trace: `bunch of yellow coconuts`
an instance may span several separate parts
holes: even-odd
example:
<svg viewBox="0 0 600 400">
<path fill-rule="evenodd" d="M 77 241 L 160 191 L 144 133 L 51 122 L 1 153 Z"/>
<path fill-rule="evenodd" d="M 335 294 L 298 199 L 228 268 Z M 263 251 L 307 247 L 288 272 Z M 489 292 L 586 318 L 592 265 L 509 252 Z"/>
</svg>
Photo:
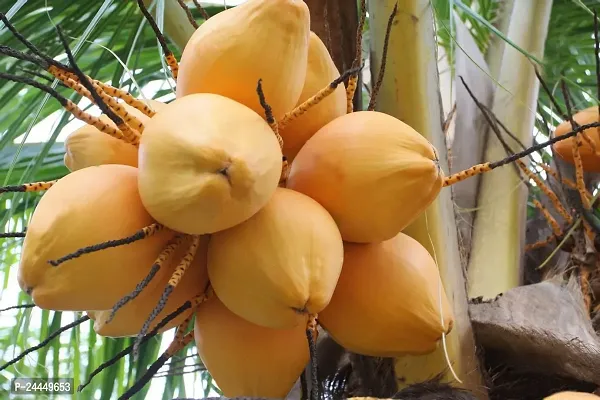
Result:
<svg viewBox="0 0 600 400">
<path fill-rule="evenodd" d="M 339 344 L 354 352 L 375 357 L 430 353 L 451 329 L 454 319 L 433 258 L 421 244 L 401 232 L 427 208 L 441 190 L 443 177 L 433 146 L 417 132 L 396 118 L 374 111 L 348 112 L 344 85 L 300 116 L 290 118 L 290 112 L 340 76 L 323 42 L 311 31 L 308 7 L 301 0 L 250 0 L 210 18 L 198 28 L 183 50 L 178 72 L 176 99 L 168 104 L 155 101 L 146 102 L 157 113 L 150 117 L 125 104 L 126 109 L 144 125 L 139 148 L 84 125 L 66 140 L 65 164 L 71 172 L 44 193 L 28 226 L 18 273 L 19 284 L 41 309 L 87 311 L 98 334 L 112 337 L 136 335 L 162 296 L 165 286 L 195 238 L 201 237 L 193 261 L 150 328 L 182 304 L 211 286 L 215 293 L 196 310 L 194 330 L 197 348 L 204 364 L 226 396 L 284 397 L 310 361 L 305 329 L 310 316 L 318 315 L 318 321 Z M 166 227 L 148 238 L 74 258 L 56 267 L 47 263 L 83 247 L 124 237 L 156 222 Z M 109 319 L 111 308 L 145 278 L 160 255 L 162 264 L 147 287 Z M 275 120 L 289 121 L 279 129 L 283 147 L 268 122 L 256 91 L 259 80 Z M 171 329 L 185 320 L 190 314 L 181 314 L 160 331 Z M 281 182 L 284 155 L 290 163 L 289 172 Z"/>
</svg>

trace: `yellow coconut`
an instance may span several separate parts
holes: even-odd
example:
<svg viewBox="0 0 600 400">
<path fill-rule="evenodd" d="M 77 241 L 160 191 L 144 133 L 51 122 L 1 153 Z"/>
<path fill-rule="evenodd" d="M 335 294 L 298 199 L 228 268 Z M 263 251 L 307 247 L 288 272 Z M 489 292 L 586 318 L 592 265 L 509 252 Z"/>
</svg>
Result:
<svg viewBox="0 0 600 400">
<path fill-rule="evenodd" d="M 107 337 L 114 337 L 135 336 L 139 333 L 148 317 L 157 305 L 174 270 L 185 255 L 191 243 L 191 237 L 187 237 L 171 256 L 168 262 L 157 272 L 148 285 L 139 295 L 117 311 L 114 317 L 110 322 L 106 323 L 112 310 L 96 311 L 89 315 L 95 321 L 94 329 L 97 334 Z M 208 236 L 203 236 L 195 257 L 193 261 L 186 271 L 182 279 L 170 295 L 167 304 L 150 325 L 149 332 L 166 317 L 173 312 L 187 301 L 198 295 L 202 294 L 208 283 L 208 278 L 206 268 L 206 260 Z M 181 314 L 159 330 L 159 334 L 177 326 L 192 312 L 189 310 Z"/>
<path fill-rule="evenodd" d="M 350 351 L 367 356 L 392 357 L 408 354 L 424 354 L 433 351 L 444 333 L 449 333 L 453 324 L 453 315 L 441 281 L 436 264 L 426 249 L 415 240 L 401 232 L 392 239 L 376 244 L 345 243 L 344 263 L 342 272 L 330 303 L 318 316 L 320 324 L 326 329 L 335 341 Z"/>
<path fill-rule="evenodd" d="M 340 85 L 335 91 L 317 105 L 282 129 L 280 133 L 284 141 L 283 153 L 290 163 L 307 140 L 322 127 L 336 118 L 345 114 L 347 110 L 345 85 Z M 308 56 L 308 64 L 304 86 L 297 105 L 307 100 L 340 76 L 340 74 L 325 45 L 315 33 L 311 31 Z"/>
<path fill-rule="evenodd" d="M 119 299 L 132 290 L 146 275 L 164 246 L 173 237 L 174 232 L 165 230 L 148 238 L 125 245 L 86 254 L 56 266 L 51 265 L 48 261 L 58 259 L 83 247 L 132 235 L 137 231 L 155 222 L 144 208 L 139 197 L 137 186 L 137 169 L 130 166 L 111 164 L 80 169 L 63 177 L 43 195 L 31 218 L 23 245 L 18 272 L 18 282 L 22 290 L 30 293 L 36 305 L 44 309 L 81 311 L 110 309 Z"/>
<path fill-rule="evenodd" d="M 590 393 L 579 392 L 569 391 L 562 391 L 564 392 L 559 392 L 552 395 L 544 398 L 544 400 L 589 400 L 600 399 L 600 396 Z"/>
<path fill-rule="evenodd" d="M 265 205 L 278 185 L 282 164 L 282 153 L 275 135 L 263 118 L 247 107 L 223 96 L 205 93 L 190 95 L 177 99 L 168 105 L 149 121 L 142 136 L 139 151 L 139 188 L 142 201 L 149 213 L 159 222 L 177 231 L 190 234 L 203 234 L 216 232 L 238 224 L 249 218 Z"/>
<path fill-rule="evenodd" d="M 596 150 L 600 155 L 600 127 L 587 128 L 583 133 L 590 139 L 590 141 L 594 144 L 595 150 L 585 138 L 582 138 L 582 146 L 578 148 L 582 159 L 583 169 L 589 172 L 600 172 L 600 156 L 596 154 Z M 553 145 L 555 152 L 564 160 L 573 165 L 574 165 L 574 159 L 572 151 L 572 147 L 574 139 L 576 138 L 572 137 L 558 142 Z M 574 121 L 579 125 L 585 125 L 600 121 L 597 105 L 583 110 L 573 115 Z M 555 137 L 560 137 L 572 131 L 573 129 L 569 121 L 563 121 L 556 129 L 554 133 Z"/>
<path fill-rule="evenodd" d="M 212 235 L 208 251 L 208 273 L 213 288 L 221 300 L 231 311 L 253 323 L 270 328 L 289 328 L 306 324 L 308 314 L 317 314 L 329 303 L 341 271 L 343 260 L 343 242 L 333 219 L 317 202 L 302 194 L 285 188 L 278 188 L 268 204 L 250 219 L 232 228 Z"/>
<path fill-rule="evenodd" d="M 212 17 L 201 25 L 186 44 L 180 60 L 177 82 L 177 98 L 193 93 L 214 93 L 228 97 L 249 107 L 263 116 L 265 116 L 256 92 L 258 80 L 262 79 L 263 89 L 268 103 L 272 108 L 276 119 L 294 107 L 301 93 L 306 73 L 310 22 L 309 9 L 302 0 L 249 0 L 234 8 L 231 8 Z"/>
<path fill-rule="evenodd" d="M 436 198 L 442 187 L 443 175 L 438 163 L 435 149 L 424 137 L 402 121 L 383 113 L 371 111 L 362 111 L 348 114 L 337 118 L 319 130 L 302 148 L 291 165 L 287 187 L 305 194 L 319 202 L 333 216 L 345 241 L 365 243 L 377 243 L 392 238 L 417 218 Z"/>
<path fill-rule="evenodd" d="M 122 140 L 113 137 L 100 131 L 92 125 L 86 124 L 69 135 L 65 141 L 65 147 L 64 164 L 71 171 L 79 170 L 86 167 L 107 164 L 119 164 L 137 167 L 138 161 L 138 152 L 136 147 Z M 123 107 L 132 115 L 145 124 L 150 118 L 138 110 L 122 102 Z M 146 103 L 150 105 L 156 112 L 162 109 L 166 104 L 155 100 L 148 100 Z M 115 128 L 115 124 L 105 115 L 101 115 L 99 119 Z"/>
<path fill-rule="evenodd" d="M 299 326 L 292 329 L 270 329 L 253 324 L 239 317 L 226 308 L 218 297 L 214 296 L 202 305 L 196 314 L 194 331 L 197 349 L 202 361 L 215 381 L 226 397 L 284 398 L 291 390 L 295 382 L 299 378 L 310 358 L 307 340 L 305 333 L 305 326 Z"/>
</svg>

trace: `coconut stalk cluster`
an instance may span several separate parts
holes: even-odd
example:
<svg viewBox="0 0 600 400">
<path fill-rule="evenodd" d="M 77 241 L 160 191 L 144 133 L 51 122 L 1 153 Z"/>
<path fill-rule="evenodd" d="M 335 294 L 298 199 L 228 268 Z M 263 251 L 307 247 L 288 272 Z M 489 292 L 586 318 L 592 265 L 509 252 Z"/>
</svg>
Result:
<svg viewBox="0 0 600 400">
<path fill-rule="evenodd" d="M 434 258 L 420 243 L 401 232 L 424 212 L 444 187 L 514 161 L 536 150 L 529 150 L 494 163 L 482 164 L 445 178 L 434 146 L 413 128 L 392 116 L 371 110 L 354 112 L 351 106 L 360 66 L 340 74 L 321 39 L 310 30 L 309 9 L 299 0 L 251 0 L 211 17 L 194 32 L 177 63 L 140 0 L 140 7 L 157 33 L 176 84 L 176 99 L 169 103 L 143 100 L 82 74 L 67 48 L 69 67 L 42 55 L 32 44 L 21 38 L 35 56 L 4 49 L 4 54 L 35 63 L 100 107 L 104 115 L 97 119 L 53 91 L 32 81 L 3 74 L 3 78 L 27 83 L 50 93 L 86 125 L 68 136 L 64 161 L 70 173 L 57 181 L 23 184 L 3 191 L 45 191 L 27 227 L 18 272 L 19 285 L 41 309 L 86 312 L 99 336 L 112 337 L 143 337 L 177 328 L 174 343 L 167 351 L 166 358 L 193 341 L 204 364 L 226 397 L 285 397 L 315 354 L 316 327 L 319 323 L 342 347 L 361 355 L 386 357 L 433 352 L 453 327 L 453 315 Z M 190 305 L 181 313 L 181 303 Z"/>
<path fill-rule="evenodd" d="M 122 116 L 122 123 L 103 115 L 97 120 L 123 135 L 109 135 L 105 127 L 91 123 L 70 134 L 66 142 L 65 164 L 71 172 L 48 188 L 35 210 L 27 229 L 18 271 L 18 283 L 41 309 L 88 312 L 97 333 L 111 338 L 145 334 L 187 300 L 202 297 L 201 305 L 170 320 L 159 332 L 189 323 L 190 316 L 195 315 L 193 334 L 201 359 L 226 396 L 285 397 L 308 364 L 318 322 L 347 349 L 365 355 L 391 356 L 432 352 L 452 327 L 452 315 L 434 260 L 421 244 L 401 232 L 434 200 L 442 186 L 443 176 L 433 146 L 409 126 L 390 116 L 373 111 L 350 112 L 343 81 L 355 78 L 360 68 L 341 76 L 322 41 L 310 29 L 309 10 L 304 2 L 251 0 L 210 18 L 195 31 L 185 48 L 176 70 L 176 99 L 169 103 L 145 102 L 150 112 L 120 102 L 112 109 Z"/>
</svg>

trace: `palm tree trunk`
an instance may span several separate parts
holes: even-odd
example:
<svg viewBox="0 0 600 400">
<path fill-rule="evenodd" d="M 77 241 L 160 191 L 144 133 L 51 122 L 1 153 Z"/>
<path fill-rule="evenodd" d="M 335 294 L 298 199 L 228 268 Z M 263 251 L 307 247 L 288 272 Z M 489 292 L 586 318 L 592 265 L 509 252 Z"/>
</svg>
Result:
<svg viewBox="0 0 600 400">
<path fill-rule="evenodd" d="M 311 30 L 316 33 L 326 46 L 336 66 L 341 73 L 346 70 L 350 69 L 356 53 L 356 43 L 355 39 L 358 25 L 358 10 L 356 0 L 304 0 L 307 4 L 310 10 L 311 22 Z M 354 110 L 358 110 L 362 109 L 362 101 L 361 90 L 356 90 L 354 98 Z M 362 77 L 359 75 L 358 88 L 362 88 Z"/>
<path fill-rule="evenodd" d="M 482 176 L 480 191 L 478 197 L 478 210 L 475 218 L 472 247 L 468 270 L 469 296 L 476 297 L 492 298 L 520 284 L 522 256 L 525 239 L 527 187 L 522 183 L 514 168 L 500 168 Z M 501 86 L 497 86 L 492 110 L 498 119 L 527 146 L 532 145 L 532 134 L 536 115 L 539 86 L 532 62 L 512 46 L 507 45 L 503 48 L 497 47 L 498 51 L 503 51 L 497 80 Z M 516 1 L 512 10 L 507 34 L 508 38 L 529 53 L 541 58 L 544 48 L 552 5 L 552 0 L 538 0 L 528 2 Z M 496 137 L 490 135 L 485 155 L 485 161 L 493 161 L 506 157 L 506 152 Z"/>
<path fill-rule="evenodd" d="M 381 63 L 381 57 L 387 22 L 395 4 L 398 3 L 398 11 L 391 33 L 385 78 L 379 96 L 377 109 L 403 120 L 427 138 L 438 150 L 442 167 L 447 171 L 446 139 L 442 127 L 442 113 L 438 78 L 436 45 L 433 28 L 433 15 L 429 0 L 378 0 L 369 2 L 372 64 L 373 75 L 377 76 Z M 483 399 L 487 398 L 475 350 L 475 344 L 469 317 L 464 275 L 459 251 L 454 213 L 450 189 L 443 189 L 438 198 L 418 220 L 406 229 L 406 233 L 415 238 L 428 249 L 437 261 L 445 289 L 452 303 L 455 315 L 455 326 L 446 339 L 450 363 L 465 386 L 479 395 Z M 422 381 L 447 369 L 447 362 L 442 345 L 434 353 L 423 356 L 405 356 L 397 359 L 396 370 L 399 378 L 405 378 L 404 384 Z"/>
</svg>

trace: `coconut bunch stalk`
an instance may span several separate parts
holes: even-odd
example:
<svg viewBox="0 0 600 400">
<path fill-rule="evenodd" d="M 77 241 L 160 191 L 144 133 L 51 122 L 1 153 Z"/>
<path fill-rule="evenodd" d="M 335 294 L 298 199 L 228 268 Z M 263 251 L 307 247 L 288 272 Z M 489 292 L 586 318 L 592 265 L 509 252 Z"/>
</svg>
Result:
<svg viewBox="0 0 600 400">
<path fill-rule="evenodd" d="M 125 399 L 144 385 L 168 358 L 195 340 L 201 358 L 226 397 L 284 397 L 311 360 L 314 374 L 316 327 L 319 323 L 342 345 L 357 354 L 383 356 L 432 353 L 453 327 L 455 317 L 433 257 L 425 247 L 401 232 L 425 212 L 445 186 L 500 167 L 530 153 L 525 152 L 494 163 L 478 165 L 452 176 L 444 176 L 436 148 L 411 126 L 390 115 L 372 109 L 354 113 L 350 105 L 361 68 L 360 49 L 354 66 L 349 71 L 338 71 L 322 42 L 311 31 L 307 4 L 297 0 L 251 0 L 213 16 L 196 29 L 177 61 L 142 0 L 137 3 L 156 34 L 177 85 L 176 99 L 168 104 L 142 102 L 123 91 L 88 77 L 78 68 L 60 29 L 56 30 L 64 43 L 70 65 L 60 63 L 43 54 L 3 20 L 34 55 L 3 48 L 3 53 L 38 65 L 99 106 L 105 118 L 91 116 L 47 86 L 7 74 L 0 75 L 46 91 L 89 127 L 71 134 L 65 159 L 71 172 L 57 181 L 29 183 L 0 191 L 45 191 L 28 227 L 18 270 L 19 284 L 40 308 L 65 311 L 86 311 L 100 336 L 136 336 L 133 353 L 151 336 L 176 327 L 174 342 L 125 395 Z M 367 12 L 363 4 L 359 37 Z M 388 22 L 388 35 L 396 13 L 395 8 Z M 193 331 L 187 332 L 194 316 Z"/>
<path fill-rule="evenodd" d="M 79 169 L 91 166 L 110 164 L 131 165 L 129 166 L 138 167 L 138 149 L 131 144 L 105 134 L 95 127 L 89 124 L 87 124 L 73 132 L 65 139 L 65 148 L 64 165 L 72 172 Z M 122 106 L 128 113 L 138 119 L 142 124 L 147 122 L 151 118 L 135 108 L 123 102 Z M 160 110 L 165 104 L 154 99 L 144 103 L 149 105 L 156 111 Z M 116 127 L 113 121 L 105 115 L 101 115 L 98 119 L 110 126 Z"/>
</svg>

